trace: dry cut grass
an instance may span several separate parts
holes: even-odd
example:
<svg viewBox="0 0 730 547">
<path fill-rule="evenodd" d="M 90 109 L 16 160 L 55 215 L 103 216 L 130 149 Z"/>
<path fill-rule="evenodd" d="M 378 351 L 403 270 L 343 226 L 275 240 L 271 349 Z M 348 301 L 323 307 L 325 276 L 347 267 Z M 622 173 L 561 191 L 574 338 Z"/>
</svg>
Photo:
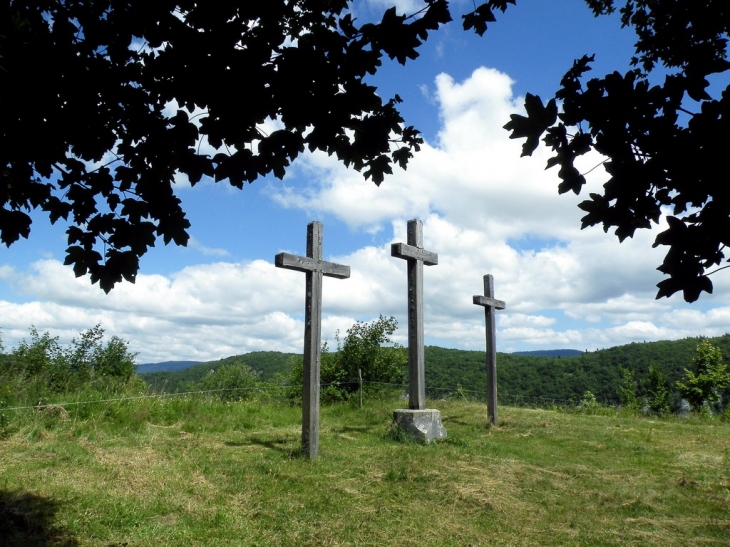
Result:
<svg viewBox="0 0 730 547">
<path fill-rule="evenodd" d="M 628 416 L 595 416 L 503 407 L 501 427 L 487 427 L 484 406 L 463 401 L 433 403 L 442 413 L 449 439 L 428 446 L 392 440 L 385 435 L 395 402 L 372 402 L 365 410 L 345 405 L 322 408 L 320 459 L 312 462 L 299 457 L 299 409 L 249 404 L 158 402 L 140 402 L 121 408 L 106 407 L 82 416 L 16 416 L 16 425 L 0 442 L 0 545 L 116 546 L 191 545 L 469 547 L 492 545 L 638 545 L 730 545 L 730 425 L 700 420 L 653 420 Z"/>
</svg>

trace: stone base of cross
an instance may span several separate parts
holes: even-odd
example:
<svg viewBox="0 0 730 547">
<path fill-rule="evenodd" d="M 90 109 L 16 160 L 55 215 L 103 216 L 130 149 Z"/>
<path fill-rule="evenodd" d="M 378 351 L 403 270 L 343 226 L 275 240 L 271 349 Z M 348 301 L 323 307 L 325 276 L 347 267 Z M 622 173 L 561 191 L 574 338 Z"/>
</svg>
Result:
<svg viewBox="0 0 730 547">
<path fill-rule="evenodd" d="M 407 223 L 407 243 L 395 243 L 391 245 L 391 256 L 407 260 L 408 282 L 408 337 L 409 409 L 399 409 L 394 412 L 394 421 L 400 429 L 426 442 L 446 437 L 446 431 L 441 422 L 439 410 L 425 409 L 425 368 L 423 312 L 423 266 L 438 265 L 438 254 L 423 249 L 422 221 L 415 219 Z"/>
<path fill-rule="evenodd" d="M 443 439 L 447 437 L 447 433 L 441 421 L 440 411 L 435 409 L 396 409 L 393 414 L 394 422 L 399 429 L 423 442 L 427 443 L 433 440 Z"/>
</svg>

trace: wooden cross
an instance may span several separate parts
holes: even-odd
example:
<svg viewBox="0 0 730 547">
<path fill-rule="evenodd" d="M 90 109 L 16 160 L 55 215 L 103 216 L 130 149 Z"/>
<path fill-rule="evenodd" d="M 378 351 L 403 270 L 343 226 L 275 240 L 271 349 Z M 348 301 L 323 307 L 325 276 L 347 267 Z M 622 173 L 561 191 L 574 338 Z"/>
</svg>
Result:
<svg viewBox="0 0 730 547">
<path fill-rule="evenodd" d="M 318 454 L 319 427 L 320 377 L 322 284 L 323 275 L 340 279 L 350 278 L 350 267 L 322 260 L 323 225 L 317 221 L 307 224 L 307 256 L 303 257 L 281 252 L 275 256 L 275 266 L 283 268 L 306 272 L 305 322 L 303 372 L 302 450 L 308 459 L 315 459 Z"/>
<path fill-rule="evenodd" d="M 422 221 L 414 219 L 409 221 L 407 225 L 407 238 L 408 244 L 400 243 L 391 244 L 391 256 L 407 260 L 408 282 L 408 344 L 409 378 L 409 409 L 425 409 L 425 368 L 424 345 L 423 308 L 423 264 L 429 266 L 438 264 L 438 254 L 423 249 Z"/>
<path fill-rule="evenodd" d="M 495 313 L 495 309 L 505 309 L 506 305 L 504 301 L 498 300 L 493 297 L 494 293 L 493 278 L 491 274 L 484 275 L 484 296 L 478 295 L 473 296 L 473 304 L 485 307 L 486 333 L 487 390 L 488 417 L 492 424 L 496 426 L 498 422 L 497 411 L 497 386 L 496 363 L 496 336 Z"/>
</svg>

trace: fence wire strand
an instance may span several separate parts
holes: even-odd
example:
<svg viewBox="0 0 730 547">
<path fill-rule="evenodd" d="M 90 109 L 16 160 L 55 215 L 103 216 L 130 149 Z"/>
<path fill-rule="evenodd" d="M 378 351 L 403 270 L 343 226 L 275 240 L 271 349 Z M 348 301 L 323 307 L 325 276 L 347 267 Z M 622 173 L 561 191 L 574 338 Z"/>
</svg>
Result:
<svg viewBox="0 0 730 547">
<path fill-rule="evenodd" d="M 234 388 L 227 388 L 169 393 L 162 393 L 114 398 L 54 403 L 41 403 L 34 405 L 0 408 L 0 411 L 39 410 L 51 406 L 59 406 L 63 407 L 107 403 L 115 403 L 133 400 L 152 399 L 167 399 L 171 398 L 230 392 L 287 390 L 296 388 L 300 389 L 302 385 L 259 385 L 250 387 Z M 498 393 L 498 404 L 506 404 L 510 402 L 515 405 L 524 404 L 543 407 L 568 406 L 576 406 L 580 401 L 572 399 L 559 399 L 546 397 L 530 396 Z M 466 394 L 478 400 L 482 397 L 486 399 L 487 391 L 468 389 L 457 387 L 456 389 L 452 388 L 428 387 L 426 391 L 433 398 L 434 393 L 440 392 L 443 396 L 460 397 L 468 400 Z M 407 392 L 408 385 L 369 381 L 362 380 L 362 384 L 387 386 Z M 361 382 L 334 382 L 320 384 L 320 389 L 332 386 L 356 385 Z"/>
</svg>

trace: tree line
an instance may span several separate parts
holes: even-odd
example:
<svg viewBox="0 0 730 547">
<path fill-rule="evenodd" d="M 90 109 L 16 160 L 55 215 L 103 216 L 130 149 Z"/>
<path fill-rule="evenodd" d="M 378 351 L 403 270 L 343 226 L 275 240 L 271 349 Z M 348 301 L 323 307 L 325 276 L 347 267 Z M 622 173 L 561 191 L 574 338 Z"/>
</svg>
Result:
<svg viewBox="0 0 730 547">
<path fill-rule="evenodd" d="M 589 390 L 602 404 L 617 405 L 634 402 L 638 405 L 643 402 L 651 410 L 676 408 L 681 398 L 690 399 L 678 386 L 678 382 L 696 385 L 700 375 L 708 376 L 708 372 L 697 369 L 706 366 L 696 360 L 698 354 L 705 355 L 710 354 L 713 366 L 709 375 L 715 377 L 718 396 L 726 403 L 730 397 L 730 388 L 724 382 L 722 368 L 727 362 L 722 356 L 730 356 L 730 334 L 715 338 L 689 338 L 680 340 L 630 344 L 584 353 L 577 356 L 553 358 L 497 353 L 498 395 L 580 402 Z M 426 382 L 430 397 L 438 397 L 459 389 L 486 392 L 485 352 L 426 347 Z M 660 391 L 666 404 L 649 404 Z M 634 399 L 625 397 L 630 385 Z M 691 372 L 695 379 L 687 375 L 686 369 Z"/>
<path fill-rule="evenodd" d="M 730 334 L 715 338 L 689 338 L 680 340 L 630 344 L 584 353 L 571 357 L 545 357 L 498 353 L 498 392 L 506 401 L 511 397 L 551 400 L 561 403 L 579 403 L 589 391 L 604 405 L 639 405 L 652 411 L 676 408 L 682 397 L 677 382 L 688 382 L 686 368 L 697 377 L 701 375 L 694 368 L 698 347 L 712 346 L 715 363 L 722 367 L 730 353 Z M 403 386 L 406 380 L 407 358 L 405 348 L 389 343 L 394 319 L 381 318 L 371 323 L 356 323 L 342 339 L 336 338 L 337 348 L 332 350 L 325 344 L 322 355 L 321 376 L 323 401 L 350 398 L 359 385 L 358 368 L 363 371 L 363 380 L 366 385 L 371 381 Z M 160 372 L 141 375 L 150 385 L 170 391 L 182 390 L 193 385 L 222 366 L 238 360 L 247 364 L 261 382 L 290 386 L 290 398 L 296 398 L 301 381 L 301 355 L 272 352 L 254 352 L 245 355 L 195 366 L 180 372 Z M 484 351 L 473 351 L 427 346 L 425 350 L 427 395 L 434 400 L 462 392 L 465 396 L 479 398 L 487 391 Z M 380 365 L 371 367 L 362 354 L 369 354 L 374 363 L 389 361 L 388 374 L 372 374 Z M 717 392 L 722 402 L 730 401 L 730 388 L 720 382 Z M 629 385 L 633 398 L 626 396 Z"/>
<path fill-rule="evenodd" d="M 206 391 L 227 400 L 248 398 L 254 391 L 269 388 L 293 403 L 301 398 L 302 358 L 300 354 L 273 352 L 255 352 L 192 366 L 182 371 L 135 374 L 135 354 L 129 351 L 127 342 L 114 336 L 104 343 L 104 330 L 98 325 L 80 334 L 65 348 L 54 338 L 31 327 L 29 338 L 7 353 L 0 353 L 0 407 L 29 402 L 35 404 L 64 393 L 124 393 Z M 730 377 L 725 356 L 730 355 L 730 334 L 715 338 L 689 338 L 681 340 L 629 344 L 568 357 L 541 357 L 498 353 L 498 395 L 504 399 L 520 397 L 578 404 L 589 391 L 601 404 L 618 405 L 659 413 L 676 409 L 683 398 L 696 410 L 721 410 L 730 400 Z M 394 318 L 381 317 L 369 323 L 357 322 L 341 336 L 338 331 L 333 350 L 325 342 L 321 362 L 322 399 L 324 403 L 349 400 L 358 394 L 362 382 L 369 397 L 403 391 L 407 376 L 407 354 L 405 348 L 391 341 L 398 324 Z M 487 391 L 484 351 L 470 351 L 427 346 L 425 350 L 427 396 L 436 399 L 460 394 L 479 399 Z"/>
</svg>

